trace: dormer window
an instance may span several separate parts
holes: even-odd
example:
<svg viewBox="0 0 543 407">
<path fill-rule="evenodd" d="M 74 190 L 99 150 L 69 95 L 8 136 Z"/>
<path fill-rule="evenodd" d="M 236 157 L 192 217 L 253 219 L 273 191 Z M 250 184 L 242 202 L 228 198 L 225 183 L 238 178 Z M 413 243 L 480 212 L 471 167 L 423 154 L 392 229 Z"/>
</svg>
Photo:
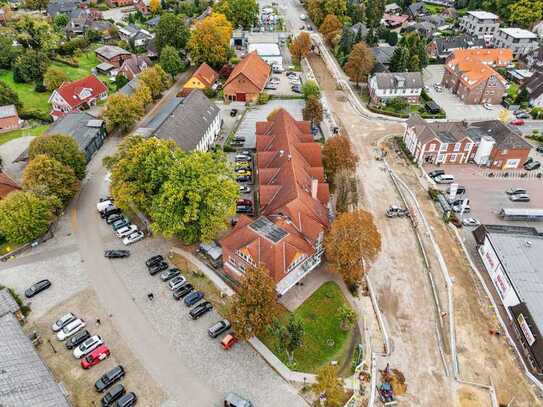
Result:
<svg viewBox="0 0 543 407">
<path fill-rule="evenodd" d="M 91 96 L 92 92 L 91 89 L 87 88 L 84 88 L 79 94 L 79 98 L 81 99 L 85 99 Z"/>
</svg>

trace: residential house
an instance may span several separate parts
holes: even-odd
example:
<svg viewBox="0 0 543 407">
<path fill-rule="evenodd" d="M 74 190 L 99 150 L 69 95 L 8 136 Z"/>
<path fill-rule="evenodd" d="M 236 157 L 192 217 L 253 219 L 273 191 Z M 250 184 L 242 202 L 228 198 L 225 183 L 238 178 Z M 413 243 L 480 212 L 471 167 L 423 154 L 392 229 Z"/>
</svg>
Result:
<svg viewBox="0 0 543 407">
<path fill-rule="evenodd" d="M 238 101 L 255 102 L 258 97 L 263 90 L 269 78 L 271 71 L 270 66 L 254 51 L 247 55 L 237 64 L 225 83 L 223 89 L 224 97 L 226 101 Z"/>
<path fill-rule="evenodd" d="M 22 322 L 25 318 L 18 304 L 8 288 L 2 288 L 0 291 L 0 315 L 4 315 L 10 313 L 15 316 L 17 320 Z"/>
<path fill-rule="evenodd" d="M 9 193 L 16 191 L 21 190 L 21 187 L 12 179 L 4 172 L 0 169 L 0 200 L 5 198 Z"/>
<path fill-rule="evenodd" d="M 202 90 L 211 88 L 219 78 L 219 74 L 215 71 L 206 63 L 202 63 L 187 82 L 182 86 L 186 89 L 198 89 Z"/>
<path fill-rule="evenodd" d="M 460 19 L 460 29 L 466 33 L 473 37 L 481 38 L 485 40 L 486 45 L 490 45 L 493 36 L 498 29 L 500 24 L 498 15 L 485 11 L 468 11 L 466 15 Z"/>
<path fill-rule="evenodd" d="M 22 121 L 19 117 L 15 105 L 6 105 L 4 106 L 0 106 L 0 133 L 6 132 L 18 129 L 21 127 Z"/>
<path fill-rule="evenodd" d="M 531 147 L 522 137 L 508 126 L 497 120 L 472 123 L 468 125 L 464 122 L 427 122 L 415 113 L 406 121 L 406 128 L 403 139 L 406 147 L 419 165 L 428 164 L 465 164 L 470 162 L 498 169 L 511 169 L 520 168 L 527 158 Z"/>
<path fill-rule="evenodd" d="M 370 99 L 373 104 L 383 104 L 392 99 L 400 98 L 405 100 L 409 103 L 418 103 L 424 86 L 422 75 L 420 72 L 399 72 L 397 73 L 377 73 L 371 76 L 368 83 Z"/>
<path fill-rule="evenodd" d="M 135 77 L 122 87 L 118 92 L 125 95 L 130 96 L 137 90 L 138 84 L 138 79 L 139 78 Z"/>
<path fill-rule="evenodd" d="M 431 40 L 438 29 L 438 27 L 432 23 L 427 21 L 422 21 L 409 25 L 403 29 L 402 28 L 402 33 L 406 33 L 415 31 L 419 33 L 421 37 L 425 38 L 427 40 Z"/>
<path fill-rule="evenodd" d="M 399 15 L 402 13 L 402 9 L 398 4 L 394 3 L 390 3 L 385 5 L 384 12 L 385 14 L 394 15 Z"/>
<path fill-rule="evenodd" d="M 135 133 L 144 136 L 153 136 L 163 139 L 173 140 L 183 151 L 206 151 L 210 149 L 220 131 L 222 124 L 222 120 L 220 114 L 220 109 L 198 89 L 193 89 L 184 97 L 175 97 L 160 110 L 150 121 L 148 127 L 137 129 Z"/>
<path fill-rule="evenodd" d="M 112 34 L 113 25 L 111 22 L 104 20 L 95 20 L 90 23 L 88 29 L 97 33 L 105 40 L 110 40 L 112 37 L 111 32 Z"/>
<path fill-rule="evenodd" d="M 449 89 L 461 99 L 466 104 L 500 104 L 506 91 L 507 81 L 492 67 L 506 67 L 510 65 L 512 61 L 512 53 L 510 49 L 461 49 L 453 52 L 446 62 L 442 85 Z"/>
<path fill-rule="evenodd" d="M 65 14 L 69 16 L 73 11 L 79 8 L 82 2 L 79 0 L 52 0 L 47 5 L 47 15 L 53 18 L 58 14 Z"/>
<path fill-rule="evenodd" d="M 525 55 L 524 58 L 527 68 L 533 71 L 542 70 L 543 70 L 543 46 L 540 46 L 540 47 Z"/>
<path fill-rule="evenodd" d="M 458 14 L 457 10 L 453 7 L 447 7 L 449 8 L 445 8 L 440 14 L 442 14 L 440 15 L 448 19 L 456 19 L 458 18 Z"/>
<path fill-rule="evenodd" d="M 85 155 L 87 161 L 90 161 L 91 157 L 100 149 L 107 135 L 104 121 L 97 118 L 86 112 L 71 112 L 56 120 L 43 135 L 64 134 L 70 136 L 75 139 L 80 149 Z"/>
<path fill-rule="evenodd" d="M 425 5 L 423 2 L 415 2 L 406 7 L 406 11 L 407 15 L 413 20 L 415 20 L 420 17 L 421 17 L 428 14 L 427 13 Z"/>
<path fill-rule="evenodd" d="M 65 391 L 56 381 L 48 367 L 40 357 L 35 347 L 24 331 L 20 323 L 21 313 L 20 309 L 13 299 L 7 300 L 6 292 L 2 290 L 0 296 L 5 300 L 0 300 L 0 349 L 2 349 L 2 357 L 0 361 L 0 371 L 2 376 L 0 398 L 0 404 L 4 406 L 17 407 L 35 406 L 66 407 L 72 406 L 65 396 Z"/>
<path fill-rule="evenodd" d="M 395 46 L 381 46 L 372 48 L 372 52 L 375 60 L 375 64 L 374 66 L 373 73 L 382 72 L 388 72 L 391 60 L 393 55 L 396 48 Z"/>
<path fill-rule="evenodd" d="M 143 16 L 147 16 L 151 13 L 149 8 L 150 4 L 150 0 L 135 0 L 135 6 L 136 10 L 140 12 Z"/>
<path fill-rule="evenodd" d="M 465 49 L 470 48 L 472 49 L 484 47 L 484 40 L 466 35 L 459 35 L 461 36 L 443 37 L 435 37 L 427 46 L 427 52 L 431 57 L 441 61 L 445 61 L 450 56 L 452 52 L 458 49 Z"/>
<path fill-rule="evenodd" d="M 542 20 L 534 26 L 532 30 L 538 37 L 541 41 L 543 38 L 543 20 Z"/>
<path fill-rule="evenodd" d="M 101 19 L 101 12 L 95 9 L 89 8 L 80 8 L 73 10 L 70 14 L 70 19 L 68 23 L 65 28 L 66 35 L 69 37 L 73 37 L 79 35 L 83 35 L 86 31 L 90 29 L 92 23 L 100 19 Z"/>
<path fill-rule="evenodd" d="M 131 55 L 131 57 L 124 60 L 118 72 L 118 75 L 122 75 L 126 77 L 130 81 L 145 69 L 151 66 L 152 64 L 151 60 L 147 56 L 139 55 Z"/>
<path fill-rule="evenodd" d="M 140 28 L 132 24 L 126 26 L 119 29 L 119 35 L 121 39 L 133 44 L 136 47 L 146 47 L 149 42 L 154 38 L 154 34 L 153 34 L 146 30 Z"/>
<path fill-rule="evenodd" d="M 543 71 L 536 71 L 531 77 L 524 85 L 528 93 L 529 101 L 529 105 L 536 107 L 543 107 Z"/>
<path fill-rule="evenodd" d="M 508 48 L 512 50 L 514 59 L 522 56 L 530 53 L 538 48 L 539 46 L 537 35 L 530 31 L 519 28 L 499 28 L 493 37 L 493 46 L 497 48 Z"/>
<path fill-rule="evenodd" d="M 106 0 L 107 5 L 110 7 L 121 7 L 133 5 L 135 4 L 135 0 Z"/>
<path fill-rule="evenodd" d="M 133 57 L 133 54 L 126 50 L 116 46 L 107 45 L 99 47 L 94 51 L 98 59 L 103 62 L 119 68 L 123 65 L 124 61 Z"/>
<path fill-rule="evenodd" d="M 446 7 L 454 7 L 455 3 L 455 0 L 423 0 L 425 4 L 426 3 L 429 4 L 433 4 Z"/>
<path fill-rule="evenodd" d="M 310 121 L 296 121 L 286 110 L 280 109 L 272 121 L 256 122 L 256 162 L 259 186 L 258 191 L 259 217 L 253 220 L 243 215 L 230 233 L 218 242 L 223 250 L 224 272 L 232 278 L 238 281 L 249 267 L 264 267 L 276 284 L 276 291 L 280 296 L 285 293 L 321 263 L 324 250 L 324 235 L 329 226 L 329 189 L 324 177 L 320 146 L 312 140 Z"/>
<path fill-rule="evenodd" d="M 65 82 L 51 94 L 49 101 L 52 105 L 51 117 L 55 120 L 69 112 L 85 110 L 94 105 L 99 101 L 107 98 L 108 90 L 107 86 L 103 83 L 93 74 L 87 77 L 73 82 Z"/>
<path fill-rule="evenodd" d="M 382 20 L 384 25 L 388 28 L 393 29 L 400 28 L 409 20 L 409 16 L 407 15 L 401 15 L 389 14 L 385 13 Z"/>
</svg>

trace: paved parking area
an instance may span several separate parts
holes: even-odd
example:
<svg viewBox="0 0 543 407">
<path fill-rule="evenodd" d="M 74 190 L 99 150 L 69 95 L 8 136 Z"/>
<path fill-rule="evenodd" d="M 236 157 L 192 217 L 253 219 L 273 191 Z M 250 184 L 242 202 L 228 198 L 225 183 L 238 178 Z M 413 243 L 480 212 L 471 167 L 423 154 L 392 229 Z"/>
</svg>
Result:
<svg viewBox="0 0 543 407">
<path fill-rule="evenodd" d="M 226 140 L 228 136 L 235 128 L 238 122 L 242 118 L 243 113 L 246 109 L 246 106 L 244 102 L 232 102 L 226 105 L 223 101 L 215 102 L 215 103 L 220 110 L 220 113 L 223 124 L 222 125 L 221 131 L 216 141 L 217 144 L 223 145 Z M 230 115 L 233 109 L 239 110 L 235 116 Z"/>
<path fill-rule="evenodd" d="M 236 133 L 236 136 L 246 138 L 242 148 L 253 149 L 256 147 L 255 131 L 257 121 L 265 121 L 268 115 L 274 110 L 280 108 L 284 108 L 297 120 L 302 120 L 302 110 L 304 106 L 304 100 L 300 99 L 288 99 L 284 100 L 272 100 L 264 105 L 258 105 L 250 108 L 246 113 Z"/>
<path fill-rule="evenodd" d="M 442 92 L 437 92 L 432 85 L 436 84 L 440 84 L 443 77 L 444 69 L 444 65 L 429 65 L 423 71 L 423 78 L 425 86 L 428 87 L 427 93 L 446 113 L 447 120 L 452 121 L 458 120 L 459 121 L 463 120 L 472 121 L 497 119 L 499 112 L 502 108 L 500 105 L 494 106 L 492 110 L 485 109 L 482 105 L 465 105 L 457 96 L 452 94 L 449 89 L 443 88 Z"/>
<path fill-rule="evenodd" d="M 286 72 L 279 74 L 272 74 L 271 78 L 275 78 L 279 79 L 279 83 L 278 88 L 274 90 L 266 89 L 265 92 L 276 97 L 285 96 L 296 96 L 301 94 L 292 91 L 291 86 L 296 83 L 299 83 L 301 87 L 300 76 L 297 72 L 298 81 L 294 80 L 292 81 L 286 76 Z"/>
</svg>

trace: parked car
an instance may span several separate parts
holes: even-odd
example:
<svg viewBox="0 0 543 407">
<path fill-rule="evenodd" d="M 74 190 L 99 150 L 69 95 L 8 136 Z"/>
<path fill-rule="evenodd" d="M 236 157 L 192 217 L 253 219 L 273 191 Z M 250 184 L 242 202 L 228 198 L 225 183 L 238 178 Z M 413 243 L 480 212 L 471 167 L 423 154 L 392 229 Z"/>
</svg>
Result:
<svg viewBox="0 0 543 407">
<path fill-rule="evenodd" d="M 162 255 L 156 255 L 146 260 L 146 266 L 149 267 L 155 264 L 163 262 L 164 258 Z"/>
<path fill-rule="evenodd" d="M 194 291 L 184 298 L 184 302 L 186 306 L 191 306 L 195 304 L 204 298 L 204 294 L 200 291 Z"/>
<path fill-rule="evenodd" d="M 131 225 L 130 221 L 126 218 L 122 217 L 124 218 L 118 220 L 111 224 L 112 228 L 113 231 L 115 232 L 120 229 L 124 228 Z M 134 233 L 136 232 L 131 232 Z"/>
<path fill-rule="evenodd" d="M 519 112 L 515 114 L 515 115 L 517 119 L 530 119 L 531 117 L 529 113 L 520 111 L 522 112 Z"/>
<path fill-rule="evenodd" d="M 386 216 L 390 218 L 397 217 L 402 217 L 406 216 L 410 213 L 409 212 L 406 208 L 403 208 L 393 205 L 386 209 L 385 214 Z"/>
<path fill-rule="evenodd" d="M 483 103 L 483 107 L 488 110 L 493 110 L 492 104 L 491 106 L 489 103 Z"/>
<path fill-rule="evenodd" d="M 211 338 L 215 338 L 217 337 L 224 332 L 225 332 L 229 329 L 230 329 L 231 325 L 229 321 L 225 319 L 224 319 L 217 322 L 211 326 L 208 330 L 208 334 Z"/>
<path fill-rule="evenodd" d="M 235 117 L 237 115 L 238 111 L 238 109 L 234 109 L 236 108 L 232 109 L 231 108 L 230 115 L 231 117 Z"/>
<path fill-rule="evenodd" d="M 298 85 L 293 85 L 292 87 L 291 85 L 291 90 L 295 93 L 302 93 L 301 87 Z"/>
<path fill-rule="evenodd" d="M 512 125 L 518 126 L 526 124 L 524 123 L 526 122 L 522 119 L 518 118 L 513 120 L 509 123 Z"/>
<path fill-rule="evenodd" d="M 269 80 L 270 83 L 280 83 L 280 78 L 276 77 L 271 77 Z"/>
<path fill-rule="evenodd" d="M 143 239 L 144 238 L 144 234 L 142 231 L 138 231 L 138 232 L 133 233 L 122 240 L 123 244 L 128 245 L 132 244 Z"/>
<path fill-rule="evenodd" d="M 250 187 L 245 185 L 241 185 L 239 188 L 240 193 L 249 193 L 251 192 L 251 188 Z"/>
<path fill-rule="evenodd" d="M 39 281 L 35 283 L 27 289 L 26 289 L 24 293 L 26 298 L 31 298 L 41 292 L 47 289 L 51 286 L 51 282 L 47 279 L 45 279 Z"/>
<path fill-rule="evenodd" d="M 444 175 L 439 175 L 434 178 L 435 182 L 439 184 L 449 184 L 454 182 L 454 177 L 453 175 L 443 174 Z"/>
<path fill-rule="evenodd" d="M 443 91 L 443 87 L 442 86 L 438 84 L 434 84 L 434 88 L 436 92 L 441 93 Z"/>
<path fill-rule="evenodd" d="M 107 208 L 110 206 L 113 206 L 113 201 L 110 199 L 105 199 L 99 201 L 96 206 L 97 207 L 97 211 L 101 213 L 102 212 Z"/>
<path fill-rule="evenodd" d="M 78 332 L 65 341 L 65 345 L 68 350 L 70 350 L 78 346 L 87 339 L 91 336 L 88 330 L 83 330 Z"/>
<path fill-rule="evenodd" d="M 77 319 L 77 317 L 72 313 L 67 313 L 57 320 L 56 322 L 52 324 L 51 328 L 53 332 L 57 332 L 73 321 Z"/>
<path fill-rule="evenodd" d="M 125 371 L 122 365 L 118 365 L 101 376 L 95 383 L 95 387 L 96 391 L 101 392 L 105 391 L 106 389 L 110 387 L 125 376 Z"/>
<path fill-rule="evenodd" d="M 114 213 L 106 218 L 106 223 L 111 225 L 119 220 L 126 219 L 121 213 Z"/>
<path fill-rule="evenodd" d="M 223 349 L 228 350 L 233 347 L 238 340 L 233 334 L 229 334 L 225 336 L 221 342 L 221 345 Z"/>
<path fill-rule="evenodd" d="M 129 257 L 130 253 L 130 251 L 128 250 L 106 250 L 104 253 L 104 257 L 109 258 L 122 258 Z"/>
<path fill-rule="evenodd" d="M 116 214 L 121 214 L 121 210 L 113 205 L 111 205 L 107 207 L 102 211 L 100 213 L 101 218 L 106 219 L 110 216 Z"/>
<path fill-rule="evenodd" d="M 538 153 L 542 153 L 543 155 L 543 146 L 538 146 L 537 145 L 536 150 Z"/>
<path fill-rule="evenodd" d="M 86 326 L 86 324 L 84 320 L 78 318 L 74 320 L 65 326 L 59 331 L 57 333 L 57 339 L 61 341 L 63 341 L 70 337 L 82 329 Z"/>
<path fill-rule="evenodd" d="M 189 313 L 190 317 L 194 320 L 198 319 L 199 318 L 205 314 L 213 309 L 213 306 L 210 302 L 206 301 L 199 304 L 192 309 Z"/>
<path fill-rule="evenodd" d="M 253 204 L 253 202 L 251 200 L 247 199 L 238 199 L 237 201 L 237 205 L 243 205 L 252 206 Z"/>
<path fill-rule="evenodd" d="M 180 270 L 176 268 L 172 268 L 162 272 L 160 275 L 160 279 L 163 281 L 168 281 L 179 275 L 180 275 Z"/>
<path fill-rule="evenodd" d="M 237 394 L 235 393 L 230 392 L 225 396 L 224 403 L 224 407 L 253 407 L 253 404 L 248 400 L 243 398 Z"/>
<path fill-rule="evenodd" d="M 150 275 L 154 275 L 165 270 L 169 267 L 167 262 L 162 261 L 159 263 L 155 263 L 148 267 L 149 273 Z"/>
<path fill-rule="evenodd" d="M 123 238 L 133 233 L 138 231 L 138 227 L 134 224 L 130 224 L 118 229 L 117 229 L 115 233 L 118 238 Z"/>
<path fill-rule="evenodd" d="M 528 194 L 515 194 L 509 196 L 509 199 L 514 202 L 529 202 L 530 200 L 530 198 Z"/>
<path fill-rule="evenodd" d="M 245 175 L 241 176 L 238 175 L 236 178 L 236 181 L 239 182 L 249 182 L 250 180 L 250 176 Z"/>
<path fill-rule="evenodd" d="M 183 298 L 193 291 L 193 286 L 191 283 L 187 283 L 173 291 L 173 298 L 179 301 L 182 297 Z"/>
<path fill-rule="evenodd" d="M 174 291 L 182 286 L 187 282 L 186 278 L 179 274 L 179 275 L 175 277 L 168 282 L 168 285 L 171 291 Z"/>
<path fill-rule="evenodd" d="M 274 83 L 270 83 L 266 84 L 266 85 L 264 89 L 267 90 L 276 90 L 278 89 L 278 85 Z"/>
<path fill-rule="evenodd" d="M 121 383 L 117 383 L 119 384 L 115 384 L 102 398 L 101 401 L 102 407 L 113 407 L 115 402 L 120 398 L 126 393 L 126 391 L 124 387 Z"/>
<path fill-rule="evenodd" d="M 480 225 L 480 222 L 474 218 L 470 217 L 469 218 L 465 218 L 462 220 L 462 224 L 465 226 L 470 227 L 475 227 Z"/>
<path fill-rule="evenodd" d="M 104 343 L 103 339 L 98 335 L 94 335 L 86 340 L 73 350 L 74 357 L 79 359 L 84 356 L 91 352 L 99 346 Z"/>
<path fill-rule="evenodd" d="M 241 168 L 236 168 L 235 171 L 238 177 L 239 176 L 251 176 L 252 174 L 253 173 L 249 170 Z"/>
<path fill-rule="evenodd" d="M 532 162 L 525 164 L 524 167 L 525 170 L 530 171 L 537 169 L 541 167 L 541 163 L 538 161 L 532 161 Z"/>
<path fill-rule="evenodd" d="M 251 156 L 248 154 L 239 154 L 235 156 L 235 161 L 238 162 L 248 162 L 252 160 Z"/>
<path fill-rule="evenodd" d="M 462 206 L 461 204 L 459 205 L 453 205 L 452 208 L 453 212 L 460 213 L 462 210 Z M 469 204 L 465 206 L 463 214 L 464 213 L 469 213 L 471 212 L 471 208 L 470 208 Z"/>
<path fill-rule="evenodd" d="M 273 73 L 279 74 L 285 71 L 284 70 L 284 69 L 278 65 L 274 64 L 273 63 L 272 68 Z"/>
<path fill-rule="evenodd" d="M 251 165 L 249 161 L 236 161 L 235 166 L 235 168 L 241 168 L 249 166 L 250 167 Z"/>
<path fill-rule="evenodd" d="M 428 176 L 432 178 L 434 178 L 441 175 L 445 175 L 445 171 L 441 169 L 437 169 L 439 170 L 435 170 L 428 172 Z"/>
<path fill-rule="evenodd" d="M 103 360 L 110 356 L 110 351 L 108 347 L 104 344 L 97 347 L 82 359 L 80 363 L 83 369 L 88 369 L 98 364 Z"/>
<path fill-rule="evenodd" d="M 244 205 L 236 205 L 236 213 L 252 213 L 253 211 L 253 210 L 252 206 Z"/>
<path fill-rule="evenodd" d="M 242 136 L 235 136 L 233 140 L 233 141 L 240 142 L 245 142 L 246 140 L 246 138 Z"/>
<path fill-rule="evenodd" d="M 513 187 L 514 188 L 510 188 L 504 192 L 509 195 L 520 194 L 527 194 L 527 190 L 523 188 L 519 188 Z"/>
<path fill-rule="evenodd" d="M 121 398 L 119 398 L 117 402 L 116 407 L 129 407 L 134 406 L 137 402 L 137 397 L 135 393 L 131 392 L 124 394 Z"/>
</svg>

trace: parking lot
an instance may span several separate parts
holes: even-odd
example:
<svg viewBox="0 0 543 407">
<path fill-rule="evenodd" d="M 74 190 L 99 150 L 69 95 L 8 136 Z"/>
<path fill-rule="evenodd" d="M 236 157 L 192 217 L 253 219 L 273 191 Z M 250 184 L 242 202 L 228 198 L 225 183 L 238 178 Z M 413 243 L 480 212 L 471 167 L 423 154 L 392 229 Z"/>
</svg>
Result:
<svg viewBox="0 0 543 407">
<path fill-rule="evenodd" d="M 444 69 L 444 65 L 428 65 L 423 71 L 423 76 L 424 84 L 427 88 L 427 93 L 446 113 L 447 120 L 452 121 L 463 121 L 461 120 L 474 121 L 493 120 L 498 118 L 499 111 L 503 108 L 501 105 L 492 106 L 492 110 L 488 110 L 481 105 L 466 105 L 455 95 L 449 90 L 443 87 L 441 92 L 437 92 L 433 85 L 441 83 L 443 77 Z"/>
<path fill-rule="evenodd" d="M 285 71 L 282 73 L 273 73 L 271 76 L 267 86 L 265 89 L 265 92 L 275 97 L 288 96 L 286 97 L 296 96 L 300 95 L 300 92 L 295 92 L 291 89 L 293 85 L 297 84 L 301 87 L 300 77 L 300 73 L 295 73 L 296 77 L 288 78 Z M 267 87 L 273 83 L 272 87 L 277 89 L 271 89 Z"/>
</svg>

